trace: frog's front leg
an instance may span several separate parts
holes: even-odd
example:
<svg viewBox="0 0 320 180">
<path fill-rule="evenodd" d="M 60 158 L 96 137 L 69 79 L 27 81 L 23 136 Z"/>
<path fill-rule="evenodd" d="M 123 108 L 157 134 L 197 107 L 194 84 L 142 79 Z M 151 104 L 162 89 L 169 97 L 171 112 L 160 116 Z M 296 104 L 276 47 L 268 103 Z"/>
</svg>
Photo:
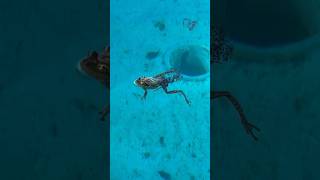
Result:
<svg viewBox="0 0 320 180">
<path fill-rule="evenodd" d="M 107 106 L 102 110 L 104 111 L 99 112 L 101 115 L 101 120 L 104 121 L 105 120 L 105 116 L 110 113 L 110 106 L 109 105 Z"/>
<path fill-rule="evenodd" d="M 145 100 L 147 95 L 147 89 L 144 89 L 144 94 L 142 98 L 142 100 Z"/>
<path fill-rule="evenodd" d="M 226 97 L 233 105 L 237 111 L 240 117 L 241 122 L 245 129 L 247 134 L 249 134 L 255 140 L 259 140 L 253 132 L 253 130 L 260 131 L 260 129 L 254 125 L 250 123 L 247 119 L 241 106 L 237 99 L 229 92 L 227 91 L 211 91 L 211 98 L 213 99 L 221 97 Z"/>
</svg>

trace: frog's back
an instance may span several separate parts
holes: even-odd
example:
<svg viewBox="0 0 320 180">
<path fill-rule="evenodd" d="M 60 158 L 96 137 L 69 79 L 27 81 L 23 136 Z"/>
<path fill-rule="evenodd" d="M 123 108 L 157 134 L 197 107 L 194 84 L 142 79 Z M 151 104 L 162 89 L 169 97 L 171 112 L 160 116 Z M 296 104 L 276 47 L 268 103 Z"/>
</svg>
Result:
<svg viewBox="0 0 320 180">
<path fill-rule="evenodd" d="M 160 87 L 161 85 L 162 78 L 158 78 L 151 77 L 147 78 L 146 78 L 144 82 L 145 82 L 147 89 L 156 89 Z"/>
</svg>

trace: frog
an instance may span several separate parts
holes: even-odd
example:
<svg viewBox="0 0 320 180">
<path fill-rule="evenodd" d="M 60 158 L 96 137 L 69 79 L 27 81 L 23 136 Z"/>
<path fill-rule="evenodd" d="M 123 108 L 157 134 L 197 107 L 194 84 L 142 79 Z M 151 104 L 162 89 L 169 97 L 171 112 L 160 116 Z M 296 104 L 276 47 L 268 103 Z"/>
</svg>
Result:
<svg viewBox="0 0 320 180">
<path fill-rule="evenodd" d="M 227 62 L 231 59 L 234 49 L 231 42 L 225 37 L 225 34 L 221 28 L 214 28 L 213 26 L 213 41 L 211 45 L 211 54 L 210 63 L 212 64 L 216 63 L 221 64 L 225 62 Z M 243 126 L 247 134 L 248 134 L 256 141 L 258 141 L 258 137 L 254 134 L 254 131 L 260 132 L 260 129 L 256 126 L 247 120 L 247 118 L 242 107 L 240 103 L 235 96 L 233 96 L 231 92 L 227 91 L 219 91 L 211 90 L 210 95 L 210 99 L 216 99 L 224 97 L 228 99 L 234 107 L 237 112 L 238 112 L 240 119 L 241 123 Z"/>
<path fill-rule="evenodd" d="M 82 72 L 91 77 L 92 77 L 103 84 L 109 91 L 110 93 L 110 46 L 108 46 L 99 54 L 97 51 L 89 52 L 87 56 L 81 60 L 80 61 L 78 65 L 78 69 Z M 106 116 L 110 113 L 110 109 L 109 105 L 106 105 L 103 109 L 103 110 L 99 112 L 102 121 L 104 121 Z"/>
<path fill-rule="evenodd" d="M 191 105 L 191 102 L 187 97 L 183 90 L 168 90 L 169 83 L 173 83 L 177 81 L 182 79 L 182 75 L 178 71 L 174 69 L 170 69 L 154 76 L 149 77 L 143 76 L 139 77 L 135 80 L 134 81 L 134 85 L 143 89 L 144 90 L 144 94 L 142 97 L 143 100 L 145 100 L 147 96 L 148 92 L 148 90 L 155 90 L 161 88 L 163 89 L 166 94 L 174 94 L 179 93 L 184 97 L 185 101 L 188 105 Z"/>
</svg>

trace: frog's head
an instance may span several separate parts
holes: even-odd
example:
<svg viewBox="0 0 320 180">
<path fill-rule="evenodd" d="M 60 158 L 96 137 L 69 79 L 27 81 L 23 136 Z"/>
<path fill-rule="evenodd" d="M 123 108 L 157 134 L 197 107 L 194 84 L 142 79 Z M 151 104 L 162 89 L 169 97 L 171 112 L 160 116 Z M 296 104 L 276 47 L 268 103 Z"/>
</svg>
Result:
<svg viewBox="0 0 320 180">
<path fill-rule="evenodd" d="M 99 54 L 95 51 L 91 52 L 93 53 L 89 53 L 89 55 L 80 61 L 79 66 L 79 70 L 92 77 L 93 77 L 98 80 L 102 81 L 106 81 L 107 77 L 107 74 L 109 74 L 109 69 L 108 65 L 109 59 L 108 53 L 103 54 L 99 56 Z"/>
<path fill-rule="evenodd" d="M 144 88 L 147 86 L 146 81 L 147 78 L 143 76 L 141 77 L 140 77 L 135 80 L 134 79 L 134 84 L 139 87 Z"/>
</svg>

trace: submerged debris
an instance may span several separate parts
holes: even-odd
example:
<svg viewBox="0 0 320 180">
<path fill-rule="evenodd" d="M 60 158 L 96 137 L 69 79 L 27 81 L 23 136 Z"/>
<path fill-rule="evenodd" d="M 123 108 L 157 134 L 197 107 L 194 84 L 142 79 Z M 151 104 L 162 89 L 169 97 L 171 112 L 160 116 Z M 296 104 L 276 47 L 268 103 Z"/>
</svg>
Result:
<svg viewBox="0 0 320 180">
<path fill-rule="evenodd" d="M 171 180 L 171 175 L 170 174 L 166 172 L 161 170 L 162 171 L 158 171 L 159 175 L 165 180 Z"/>
<path fill-rule="evenodd" d="M 159 139 L 159 141 L 162 146 L 166 146 L 165 145 L 164 137 L 162 135 Z"/>
<path fill-rule="evenodd" d="M 154 22 L 154 27 L 159 29 L 160 31 L 164 31 L 166 27 L 165 22 L 161 20 Z"/>
<path fill-rule="evenodd" d="M 183 21 L 183 26 L 189 29 L 189 31 L 191 31 L 196 27 L 197 23 L 197 21 L 196 20 L 192 20 L 188 18 L 184 18 Z"/>
</svg>

